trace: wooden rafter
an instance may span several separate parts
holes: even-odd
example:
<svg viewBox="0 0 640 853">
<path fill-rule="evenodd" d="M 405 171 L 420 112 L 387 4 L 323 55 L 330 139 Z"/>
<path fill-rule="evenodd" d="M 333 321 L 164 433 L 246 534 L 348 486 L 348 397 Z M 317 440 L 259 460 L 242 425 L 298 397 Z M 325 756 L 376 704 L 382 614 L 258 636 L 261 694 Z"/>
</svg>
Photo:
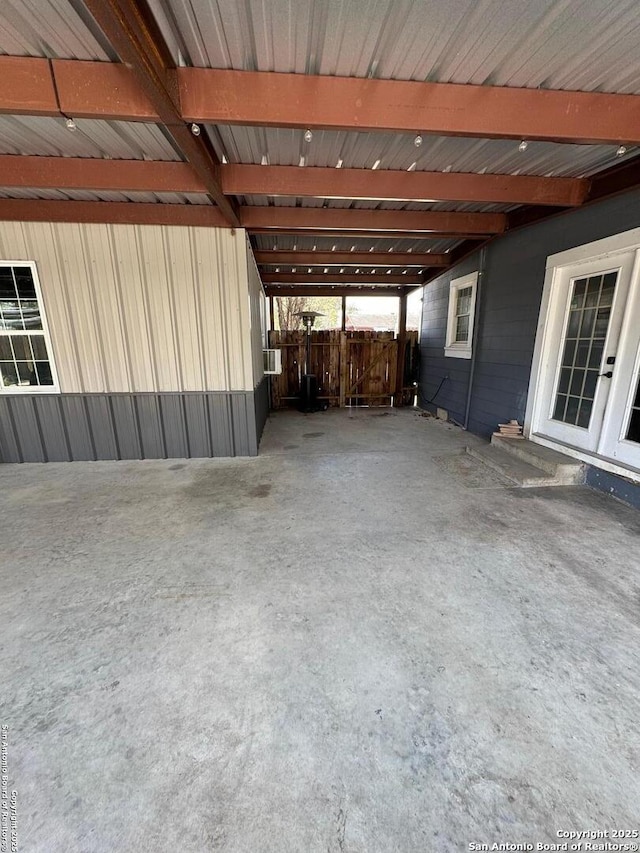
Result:
<svg viewBox="0 0 640 853">
<path fill-rule="evenodd" d="M 181 117 L 178 89 L 177 72 L 170 53 L 144 0 L 85 0 L 88 8 L 122 60 L 130 67 L 135 80 L 184 155 L 231 226 L 239 225 L 236 206 L 222 191 L 219 173 L 220 164 L 205 136 L 194 136 Z"/>
<path fill-rule="evenodd" d="M 338 284 L 359 284 L 366 286 L 376 284 L 389 285 L 394 284 L 408 286 L 420 285 L 423 279 L 421 275 L 406 273 L 377 274 L 365 273 L 353 274 L 296 272 L 298 273 L 261 273 L 261 279 L 266 284 L 321 284 L 325 285 Z"/>
<path fill-rule="evenodd" d="M 283 286 L 265 284 L 265 292 L 267 296 L 333 296 L 337 297 L 370 295 L 377 296 L 401 296 L 414 288 L 404 288 L 400 286 L 391 287 L 379 286 L 335 285 L 316 285 L 312 284 L 300 285 L 281 285 Z"/>
<path fill-rule="evenodd" d="M 0 199 L 0 220 L 50 222 L 174 225 L 213 227 L 231 227 L 218 207 L 208 204 L 202 205 L 87 201 L 68 201 L 25 199 Z"/>
<path fill-rule="evenodd" d="M 449 265 L 449 258 L 447 254 L 402 252 L 353 252 L 337 251 L 333 252 L 311 251 L 257 250 L 253 252 L 257 263 L 263 265 L 306 265 L 348 267 L 366 266 L 373 267 L 414 267 L 418 268 L 433 267 L 445 267 Z"/>
<path fill-rule="evenodd" d="M 408 171 L 283 166 L 238 165 L 230 164 L 222 167 L 222 186 L 225 193 L 237 195 L 261 195 L 270 196 L 411 201 L 457 201 L 517 204 L 536 204 L 556 206 L 576 206 L 582 203 L 589 189 L 589 182 L 583 179 L 525 176 Z"/>
<path fill-rule="evenodd" d="M 223 165 L 219 171 L 223 193 L 230 195 L 254 195 L 341 198 L 356 198 L 437 201 L 471 201 L 573 206 L 583 202 L 590 183 L 583 179 L 547 178 L 532 176 L 449 174 L 387 170 L 341 169 Z M 0 155 L 0 186 L 13 187 L 121 190 L 158 192 L 207 193 L 207 187 L 188 163 L 153 161 L 6 155 Z"/>
<path fill-rule="evenodd" d="M 384 80 L 198 68 L 171 69 L 167 60 L 159 75 L 167 74 L 179 91 L 181 121 L 288 127 L 399 132 L 605 144 L 640 144 L 640 95 L 635 95 Z M 152 62 L 145 80 L 139 74 L 141 50 L 131 69 L 116 63 L 54 59 L 51 64 L 60 100 L 59 106 L 50 80 L 46 80 L 46 61 L 35 58 L 0 57 L 3 85 L 0 106 L 2 112 L 56 115 L 62 110 L 78 117 L 152 121 L 163 120 L 164 105 L 158 102 L 154 91 L 145 87 L 149 72 L 159 64 Z M 122 33 L 137 34 L 136 42 L 141 46 L 140 33 L 151 28 L 150 19 L 139 11 L 136 16 L 132 0 L 86 0 L 89 7 L 126 63 L 130 63 L 126 42 L 121 42 Z M 143 63 L 147 65 L 149 55 L 145 49 Z"/>
<path fill-rule="evenodd" d="M 487 213 L 467 213 L 432 211 L 355 210 L 282 207 L 242 207 L 240 211 L 240 224 L 251 232 L 261 228 L 268 231 L 298 229 L 321 233 L 327 230 L 338 233 L 356 231 L 373 233 L 382 232 L 399 234 L 405 232 L 446 235 L 450 236 L 496 234 L 505 231 L 507 219 L 503 214 Z"/>
</svg>

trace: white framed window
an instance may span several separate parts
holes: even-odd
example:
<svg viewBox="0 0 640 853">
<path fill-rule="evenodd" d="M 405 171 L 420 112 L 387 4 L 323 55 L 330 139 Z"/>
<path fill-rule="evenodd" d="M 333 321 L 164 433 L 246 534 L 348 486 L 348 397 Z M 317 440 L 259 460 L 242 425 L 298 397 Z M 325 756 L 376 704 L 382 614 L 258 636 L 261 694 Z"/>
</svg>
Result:
<svg viewBox="0 0 640 853">
<path fill-rule="evenodd" d="M 471 359 L 478 271 L 451 281 L 450 286 L 445 356 Z"/>
<path fill-rule="evenodd" d="M 0 393 L 32 393 L 39 392 L 50 393 L 59 391 L 58 379 L 53 360 L 50 340 L 35 262 L 27 261 L 0 261 Z"/>
</svg>

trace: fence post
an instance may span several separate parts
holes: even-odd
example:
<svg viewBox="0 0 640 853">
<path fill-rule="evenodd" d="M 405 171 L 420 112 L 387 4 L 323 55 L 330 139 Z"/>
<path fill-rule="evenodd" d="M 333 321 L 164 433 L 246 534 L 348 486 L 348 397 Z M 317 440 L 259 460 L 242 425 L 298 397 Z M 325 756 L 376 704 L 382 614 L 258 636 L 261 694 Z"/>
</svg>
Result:
<svg viewBox="0 0 640 853">
<path fill-rule="evenodd" d="M 345 407 L 345 397 L 348 373 L 347 350 L 347 338 L 345 330 L 340 332 L 340 352 L 339 373 L 340 377 L 339 388 L 339 404 L 340 408 Z"/>
</svg>

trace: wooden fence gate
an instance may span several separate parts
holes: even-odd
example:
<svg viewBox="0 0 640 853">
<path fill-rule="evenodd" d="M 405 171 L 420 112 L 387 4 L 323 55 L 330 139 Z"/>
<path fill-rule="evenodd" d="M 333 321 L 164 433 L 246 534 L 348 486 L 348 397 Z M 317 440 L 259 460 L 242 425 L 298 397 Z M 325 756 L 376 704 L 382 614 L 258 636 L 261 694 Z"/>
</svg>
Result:
<svg viewBox="0 0 640 853">
<path fill-rule="evenodd" d="M 331 406 L 390 406 L 397 391 L 398 340 L 393 332 L 314 330 L 312 335 L 310 372 L 318 378 L 319 397 Z M 274 409 L 284 408 L 294 403 L 300 392 L 301 378 L 305 365 L 306 332 L 302 331 L 270 331 L 270 347 L 282 349 L 282 374 L 271 376 L 271 402 Z M 407 332 L 406 337 L 407 348 L 412 347 L 417 340 L 417 332 Z M 415 391 L 412 386 L 403 389 L 406 393 Z"/>
</svg>

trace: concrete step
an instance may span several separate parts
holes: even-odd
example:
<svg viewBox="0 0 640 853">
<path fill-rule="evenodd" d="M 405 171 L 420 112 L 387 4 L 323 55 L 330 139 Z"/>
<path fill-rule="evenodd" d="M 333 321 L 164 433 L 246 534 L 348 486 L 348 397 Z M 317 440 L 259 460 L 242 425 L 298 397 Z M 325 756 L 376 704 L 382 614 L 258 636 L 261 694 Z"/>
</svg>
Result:
<svg viewBox="0 0 640 853">
<path fill-rule="evenodd" d="M 564 479 L 575 477 L 575 483 L 583 482 L 584 466 L 577 460 L 567 455 L 525 439 L 512 439 L 499 436 L 492 436 L 491 444 L 496 447 L 525 462 L 546 472 L 552 476 Z"/>
<path fill-rule="evenodd" d="M 574 470 L 569 474 L 556 473 L 552 474 L 519 458 L 511 453 L 494 444 L 476 446 L 468 446 L 465 451 L 470 455 L 522 488 L 576 485 L 579 481 Z"/>
</svg>

